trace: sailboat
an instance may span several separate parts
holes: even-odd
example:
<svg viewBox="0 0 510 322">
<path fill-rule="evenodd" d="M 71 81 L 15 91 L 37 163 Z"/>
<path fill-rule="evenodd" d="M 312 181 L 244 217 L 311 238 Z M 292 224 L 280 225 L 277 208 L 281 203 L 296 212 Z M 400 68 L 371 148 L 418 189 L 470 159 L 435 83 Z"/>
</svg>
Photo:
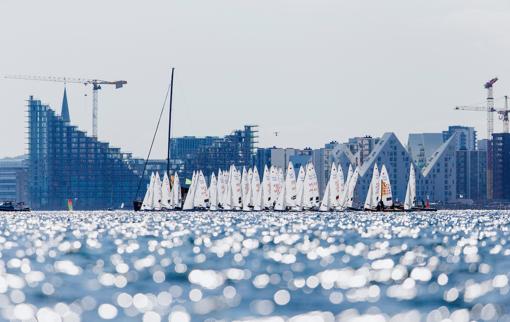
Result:
<svg viewBox="0 0 510 322">
<path fill-rule="evenodd" d="M 345 210 L 345 207 L 346 201 L 348 198 L 349 190 L 348 192 L 349 183 L 352 177 L 353 173 L 352 165 L 350 163 L 349 165 L 347 175 L 347 177 L 345 181 L 341 196 L 340 198 L 339 207 L 341 210 Z"/>
<path fill-rule="evenodd" d="M 154 186 L 155 174 L 151 173 L 150 181 L 144 198 L 141 206 L 141 210 L 147 211 L 148 210 L 152 210 L 153 208 L 153 196 Z"/>
<path fill-rule="evenodd" d="M 354 203 L 354 196 L 357 183 L 359 176 L 359 167 L 356 167 L 354 171 L 352 171 L 352 167 L 350 165 L 349 170 L 350 177 L 348 174 L 347 188 L 344 191 L 344 195 L 342 199 L 342 203 L 341 207 L 343 210 L 347 210 L 356 211 L 360 209 L 353 207 Z"/>
<path fill-rule="evenodd" d="M 297 179 L 296 182 L 296 200 L 294 208 L 291 210 L 297 211 L 301 211 L 303 207 L 304 184 L 305 176 L 305 171 L 303 167 L 304 166 L 300 166 Z"/>
<path fill-rule="evenodd" d="M 147 155 L 138 185 L 137 191 L 133 203 L 133 208 L 135 211 L 146 210 L 167 210 L 172 208 L 171 201 L 169 201 L 167 192 L 165 191 L 171 189 L 171 187 L 167 186 L 166 182 L 163 182 L 164 193 L 161 189 L 162 187 L 160 178 L 158 173 L 153 182 L 149 186 L 143 201 L 138 199 L 140 190 L 152 149 L 152 143 L 148 155 Z M 173 91 L 174 76 L 175 68 L 171 68 L 171 78 L 169 92 L 169 110 L 168 129 L 167 144 L 168 148 L 167 153 L 167 167 L 165 175 L 167 179 L 170 174 L 170 141 L 171 135 L 172 113 Z M 156 136 L 164 107 L 164 105 L 159 117 L 153 139 L 153 143 Z M 146 198 L 148 193 L 152 195 L 152 202 Z M 177 197 L 173 202 L 179 201 L 180 204 L 181 197 Z M 174 191 L 180 193 L 180 188 Z M 173 193 L 171 198 L 174 199 Z M 162 200 L 163 197 L 168 199 Z M 152 174 L 151 176 L 151 182 L 152 180 Z"/>
<path fill-rule="evenodd" d="M 243 211 L 249 211 L 251 210 L 250 206 L 251 198 L 251 186 L 250 177 L 245 167 L 243 167 L 241 180 L 242 184 L 241 186 L 242 188 L 242 207 Z M 251 174 L 251 168 L 249 171 L 250 171 Z"/>
<path fill-rule="evenodd" d="M 428 207 L 427 206 L 417 207 L 416 202 L 417 195 L 416 194 L 416 176 L 414 167 L 411 162 L 410 169 L 409 179 L 407 187 L 404 205 L 404 210 L 407 211 L 419 212 L 420 211 L 437 211 L 437 209 Z"/>
<path fill-rule="evenodd" d="M 160 173 L 156 172 L 153 189 L 153 210 L 157 210 L 155 211 L 161 210 L 161 203 L 162 193 L 161 188 L 162 186 L 159 174 Z"/>
<path fill-rule="evenodd" d="M 214 173 L 212 173 L 210 182 L 209 191 L 209 197 L 210 201 L 209 210 L 214 211 L 218 210 L 218 198 L 217 181 L 216 177 Z"/>
<path fill-rule="evenodd" d="M 222 209 L 224 192 L 224 188 L 223 183 L 224 177 L 223 173 L 221 169 L 219 169 L 218 172 L 218 174 L 216 182 L 216 188 L 217 198 L 216 196 L 217 202 L 216 200 L 217 206 L 217 210 L 220 209 Z"/>
<path fill-rule="evenodd" d="M 177 173 L 175 173 L 171 193 L 171 209 L 182 209 L 182 195 L 179 177 Z"/>
<path fill-rule="evenodd" d="M 270 171 L 267 166 L 265 164 L 264 169 L 262 184 L 262 203 L 263 209 L 268 210 L 272 208 L 272 201 L 271 197 L 272 189 L 271 184 Z"/>
<path fill-rule="evenodd" d="M 317 208 L 319 204 L 319 196 L 317 176 L 315 170 L 313 163 L 309 162 L 306 167 L 306 170 L 304 182 L 303 203 L 303 209 L 308 210 L 312 210 Z"/>
<path fill-rule="evenodd" d="M 375 180 L 379 181 L 379 186 L 374 182 L 372 187 L 372 182 L 371 185 L 372 191 L 368 190 L 372 195 L 366 198 L 374 198 L 369 204 L 370 207 L 365 207 L 365 210 L 370 211 L 398 212 L 402 212 L 404 209 L 394 204 L 392 195 L 392 191 L 391 184 L 387 170 L 383 163 L 381 170 L 379 174 L 379 180 L 376 179 L 375 166 L 374 168 L 374 172 L 372 180 Z M 375 208 L 371 207 L 375 202 Z M 367 205 L 367 202 L 364 203 Z"/>
<path fill-rule="evenodd" d="M 340 197 L 340 192 L 339 194 L 340 186 L 340 181 L 338 175 L 337 169 L 335 164 L 333 163 L 331 168 L 330 175 L 328 182 L 326 186 L 320 208 L 318 209 L 321 211 L 328 211 L 337 209 L 339 207 Z"/>
<path fill-rule="evenodd" d="M 195 170 L 192 175 L 192 179 L 187 193 L 186 196 L 183 207 L 183 210 L 192 210 L 194 207 L 194 197 L 196 189 L 196 185 L 197 178 L 196 180 L 197 174 L 196 176 Z"/>
<path fill-rule="evenodd" d="M 296 203 L 297 195 L 297 189 L 296 176 L 293 164 L 289 160 L 289 162 L 285 179 L 285 201 L 286 209 L 292 208 L 295 207 Z"/>
<path fill-rule="evenodd" d="M 168 177 L 167 173 L 165 173 L 161 187 L 161 208 L 165 210 L 170 210 L 171 208 L 171 202 L 172 204 L 171 196 L 170 181 Z"/>
<path fill-rule="evenodd" d="M 379 203 L 380 199 L 380 179 L 379 172 L 377 164 L 375 164 L 373 170 L 372 178 L 369 187 L 367 195 L 364 206 L 364 210 L 375 210 L 377 207 Z"/>
<path fill-rule="evenodd" d="M 392 194 L 391 184 L 387 170 L 384 164 L 381 169 L 380 178 L 380 202 L 381 200 L 383 207 L 384 205 L 384 210 L 388 210 L 388 208 L 394 210 L 395 210 Z"/>
<path fill-rule="evenodd" d="M 330 206 L 330 184 L 331 180 L 328 180 L 324 193 L 323 197 L 319 210 L 322 211 L 329 211 L 331 207 Z"/>
<path fill-rule="evenodd" d="M 253 209 L 254 211 L 258 211 L 262 210 L 263 206 L 263 199 L 262 188 L 260 180 L 260 177 L 256 166 L 253 169 L 253 173 L 251 185 L 252 201 Z"/>
<path fill-rule="evenodd" d="M 232 180 L 231 178 L 232 192 L 232 208 L 235 210 L 241 210 L 242 208 L 242 199 L 241 178 L 241 174 L 233 165 Z"/>
<path fill-rule="evenodd" d="M 228 172 L 228 174 L 226 173 L 225 172 L 226 176 L 224 179 L 225 188 L 225 192 L 222 207 L 225 210 L 231 210 L 232 208 L 232 182 L 233 170 L 233 166 L 231 166 Z"/>
<path fill-rule="evenodd" d="M 194 197 L 193 202 L 193 209 L 207 209 L 209 205 L 209 193 L 206 181 L 202 171 L 199 171 L 197 177 L 197 183 L 195 187 Z"/>
<path fill-rule="evenodd" d="M 281 189 L 281 186 L 279 178 L 278 170 L 275 166 L 271 165 L 270 170 L 270 181 L 271 187 L 270 200 L 270 209 L 273 209 L 276 203 L 279 193 Z"/>
<path fill-rule="evenodd" d="M 344 193 L 345 185 L 345 180 L 343 171 L 340 163 L 339 162 L 337 169 L 338 190 L 338 201 L 337 205 L 336 210 L 342 210 L 342 198 Z"/>
</svg>

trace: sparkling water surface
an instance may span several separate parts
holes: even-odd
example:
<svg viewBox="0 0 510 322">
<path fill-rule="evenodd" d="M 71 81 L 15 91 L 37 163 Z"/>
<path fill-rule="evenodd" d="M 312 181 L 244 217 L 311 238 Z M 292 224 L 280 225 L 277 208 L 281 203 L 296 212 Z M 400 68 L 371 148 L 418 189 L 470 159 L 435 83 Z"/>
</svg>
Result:
<svg viewBox="0 0 510 322">
<path fill-rule="evenodd" d="M 42 212 L 3 214 L 0 218 L 0 320 L 9 321 L 166 321 L 311 321 L 510 321 L 510 249 L 509 245 L 510 211 L 440 211 L 436 213 L 383 214 L 371 213 L 314 213 L 173 212 L 165 213 L 103 212 Z"/>
</svg>

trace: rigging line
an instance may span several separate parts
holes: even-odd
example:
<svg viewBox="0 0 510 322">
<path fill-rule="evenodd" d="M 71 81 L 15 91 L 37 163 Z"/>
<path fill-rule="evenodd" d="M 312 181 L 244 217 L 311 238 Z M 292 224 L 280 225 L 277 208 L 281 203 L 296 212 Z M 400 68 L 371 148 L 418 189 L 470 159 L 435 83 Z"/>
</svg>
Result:
<svg viewBox="0 0 510 322">
<path fill-rule="evenodd" d="M 150 157 L 151 153 L 155 140 L 159 127 L 163 113 L 164 112 L 169 93 L 171 85 L 169 85 L 167 89 L 167 90 L 163 104 L 158 120 L 154 134 L 152 140 L 148 153 L 147 157 L 145 161 L 144 166 L 139 182 L 136 193 L 135 200 L 138 200 L 139 191 L 144 177 L 146 168 Z"/>
</svg>

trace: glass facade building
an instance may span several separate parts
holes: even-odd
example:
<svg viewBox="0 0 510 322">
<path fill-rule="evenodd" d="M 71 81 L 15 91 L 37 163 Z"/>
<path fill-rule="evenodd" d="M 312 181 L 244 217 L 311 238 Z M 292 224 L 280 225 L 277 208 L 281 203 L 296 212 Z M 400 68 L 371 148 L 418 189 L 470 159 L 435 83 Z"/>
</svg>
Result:
<svg viewBox="0 0 510 322">
<path fill-rule="evenodd" d="M 486 201 L 487 197 L 487 185 L 486 181 L 487 175 L 487 151 L 474 151 L 460 150 L 456 152 L 456 191 L 458 199 L 471 200 L 476 203 L 482 203 Z"/>
<path fill-rule="evenodd" d="M 495 133 L 492 140 L 493 148 L 493 171 L 494 176 L 493 183 L 493 199 L 496 201 L 510 201 L 510 133 Z"/>
<path fill-rule="evenodd" d="M 446 142 L 449 138 L 453 136 L 454 133 L 458 133 L 456 145 L 457 150 L 467 150 L 471 151 L 476 150 L 477 136 L 476 131 L 473 127 L 469 127 L 456 125 L 454 126 L 449 126 L 447 131 L 442 131 L 443 137 L 443 141 Z"/>
<path fill-rule="evenodd" d="M 223 137 L 205 137 L 201 138 L 189 136 L 171 139 L 171 159 L 173 163 L 181 164 L 179 174 L 182 183 L 186 182 L 183 178 L 191 179 L 193 170 L 202 170 L 207 178 L 213 173 L 217 173 L 218 169 L 227 170 L 233 164 L 237 167 L 242 168 L 243 166 L 250 167 L 255 164 L 258 127 L 255 125 L 245 125 L 243 129 L 233 131 L 232 133 Z"/>
<path fill-rule="evenodd" d="M 24 155 L 21 157 L 0 159 L 0 202 L 5 201 L 21 202 L 28 203 L 27 186 L 27 161 Z"/>
<path fill-rule="evenodd" d="M 132 201 L 135 196 L 140 178 L 130 154 L 122 153 L 119 148 L 110 147 L 108 143 L 101 142 L 70 124 L 69 113 L 65 95 L 60 117 L 50 107 L 31 97 L 28 102 L 28 168 L 30 205 L 34 209 L 55 210 L 67 208 L 68 200 L 72 200 L 74 209 L 98 209 L 117 208 L 123 204 L 127 207 L 131 207 Z"/>
</svg>

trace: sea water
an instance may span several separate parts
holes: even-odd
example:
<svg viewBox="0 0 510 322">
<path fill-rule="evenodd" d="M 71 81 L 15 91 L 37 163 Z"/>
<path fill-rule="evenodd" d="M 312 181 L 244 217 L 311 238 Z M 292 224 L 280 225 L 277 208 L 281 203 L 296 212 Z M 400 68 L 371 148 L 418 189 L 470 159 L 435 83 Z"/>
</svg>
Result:
<svg viewBox="0 0 510 322">
<path fill-rule="evenodd" d="M 349 213 L 181 212 L 156 213 L 112 212 L 37 212 L 1 215 L 0 222 L 0 320 L 27 321 L 168 321 L 175 322 L 198 321 L 429 321 L 510 321 L 510 243 L 510 211 L 440 211 L 436 213 L 404 213 L 386 214 L 354 212 Z"/>
</svg>

